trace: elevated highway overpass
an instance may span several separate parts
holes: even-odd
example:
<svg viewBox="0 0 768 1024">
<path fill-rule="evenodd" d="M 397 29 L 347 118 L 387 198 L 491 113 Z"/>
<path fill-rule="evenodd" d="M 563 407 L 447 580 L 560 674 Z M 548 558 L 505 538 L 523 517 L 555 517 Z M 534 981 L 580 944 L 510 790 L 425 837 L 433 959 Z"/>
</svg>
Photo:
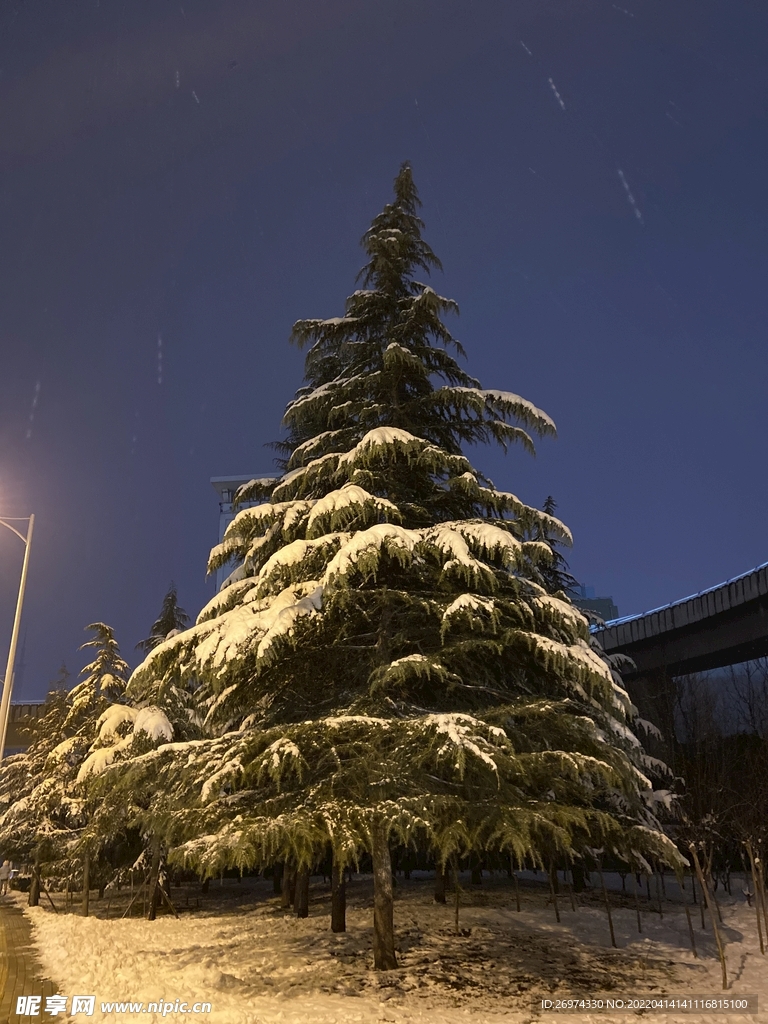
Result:
<svg viewBox="0 0 768 1024">
<path fill-rule="evenodd" d="M 675 677 L 724 667 L 768 656 L 768 562 L 747 572 L 701 592 L 644 613 L 609 621 L 600 627 L 593 627 L 593 632 L 607 653 L 621 653 L 630 657 L 635 665 L 634 669 L 621 670 L 632 699 L 644 717 L 654 722 L 668 738 L 674 735 L 676 686 L 673 681 Z"/>
<path fill-rule="evenodd" d="M 622 673 L 626 679 L 662 672 L 670 677 L 728 666 L 768 655 L 768 562 L 750 571 L 699 593 L 647 612 L 610 621 L 593 631 L 607 653 L 625 653 L 636 663 L 637 670 Z"/>
<path fill-rule="evenodd" d="M 11 702 L 5 752 L 9 755 L 26 749 L 28 742 L 22 731 L 25 726 L 42 715 L 43 702 Z"/>
</svg>

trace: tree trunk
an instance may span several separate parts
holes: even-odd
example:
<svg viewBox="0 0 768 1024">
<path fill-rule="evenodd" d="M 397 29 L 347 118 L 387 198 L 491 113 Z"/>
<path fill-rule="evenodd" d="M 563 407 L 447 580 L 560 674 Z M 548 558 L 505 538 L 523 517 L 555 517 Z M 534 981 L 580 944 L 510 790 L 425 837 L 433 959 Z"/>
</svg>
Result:
<svg viewBox="0 0 768 1024">
<path fill-rule="evenodd" d="M 455 853 L 452 857 L 452 865 L 454 896 L 454 931 L 457 936 L 460 932 L 459 927 L 460 896 L 461 888 L 459 878 L 459 867 L 458 858 Z"/>
<path fill-rule="evenodd" d="M 561 922 L 557 897 L 558 893 L 557 880 L 557 874 L 552 861 L 550 861 L 549 873 L 550 892 L 555 912 L 557 924 Z"/>
<path fill-rule="evenodd" d="M 728 988 L 727 971 L 725 951 L 717 924 L 717 920 L 705 876 L 702 870 L 694 844 L 690 844 L 689 849 L 691 853 L 696 873 L 703 895 L 703 902 L 706 902 L 710 915 L 722 970 L 722 985 L 724 991 Z"/>
<path fill-rule="evenodd" d="M 331 869 L 332 896 L 331 903 L 331 932 L 340 933 L 346 931 L 346 885 L 343 866 L 334 858 Z"/>
<path fill-rule="evenodd" d="M 283 869 L 284 867 L 282 863 L 276 863 L 273 868 L 273 892 L 276 896 L 281 893 L 282 889 Z"/>
<path fill-rule="evenodd" d="M 750 840 L 745 843 L 750 861 L 757 922 L 760 950 L 763 956 L 765 951 L 761 921 L 761 907 L 763 903 L 764 894 L 761 891 L 760 879 Z"/>
<path fill-rule="evenodd" d="M 153 838 L 152 851 L 152 858 L 149 882 L 149 895 L 147 915 L 147 920 L 152 921 L 156 920 L 157 906 L 160 898 L 159 889 L 159 879 L 161 855 L 161 849 L 159 841 Z"/>
<path fill-rule="evenodd" d="M 482 885 L 482 862 L 474 853 L 471 857 L 471 885 Z"/>
<path fill-rule="evenodd" d="M 638 933 L 642 933 L 642 923 L 638 895 L 638 885 L 636 872 L 632 871 L 631 873 L 633 882 L 633 891 L 636 913 Z"/>
<path fill-rule="evenodd" d="M 309 887 L 310 872 L 308 867 L 301 867 L 296 875 L 294 905 L 294 909 L 297 917 L 302 918 L 308 917 Z"/>
<path fill-rule="evenodd" d="M 441 904 L 446 904 L 446 879 L 444 867 L 437 861 L 435 866 L 436 870 L 435 882 L 434 901 Z"/>
<path fill-rule="evenodd" d="M 373 823 L 371 832 L 374 885 L 374 933 L 373 940 L 374 966 L 376 970 L 389 970 L 397 968 L 394 939 L 394 911 L 391 860 L 385 821 L 380 820 Z"/>
<path fill-rule="evenodd" d="M 549 867 L 550 887 L 555 896 L 560 894 L 558 872 L 554 860 L 551 859 Z"/>
<path fill-rule="evenodd" d="M 585 876 L 583 864 L 575 861 L 571 867 L 573 882 L 573 889 L 576 894 L 583 892 L 585 887 Z"/>
<path fill-rule="evenodd" d="M 39 870 L 40 860 L 39 853 L 36 851 L 35 856 L 28 900 L 28 906 L 39 906 L 40 883 Z"/>
<path fill-rule="evenodd" d="M 83 880 L 82 903 L 82 917 L 89 917 L 90 872 L 90 858 L 89 853 L 85 853 L 83 861 Z"/>
<path fill-rule="evenodd" d="M 289 909 L 293 903 L 293 895 L 295 891 L 295 879 L 293 869 L 286 863 L 283 868 L 281 883 L 281 909 Z"/>
<path fill-rule="evenodd" d="M 614 948 L 617 948 L 614 929 L 610 902 L 605 884 L 601 862 L 598 866 L 602 890 L 608 918 L 611 943 Z"/>
</svg>

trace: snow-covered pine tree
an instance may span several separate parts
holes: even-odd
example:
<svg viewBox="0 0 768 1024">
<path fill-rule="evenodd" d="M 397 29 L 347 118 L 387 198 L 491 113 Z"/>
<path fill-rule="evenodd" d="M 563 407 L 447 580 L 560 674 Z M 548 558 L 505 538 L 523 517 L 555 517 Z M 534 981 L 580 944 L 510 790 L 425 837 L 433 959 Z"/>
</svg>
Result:
<svg viewBox="0 0 768 1024">
<path fill-rule="evenodd" d="M 69 697 L 71 707 L 65 723 L 65 728 L 79 730 L 82 722 L 87 722 L 98 716 L 112 703 L 117 702 L 123 697 L 130 668 L 122 657 L 112 627 L 100 622 L 88 624 L 86 629 L 95 635 L 80 646 L 80 650 L 93 650 L 95 654 L 93 661 L 84 666 L 81 672 L 82 680 L 71 689 Z"/>
<path fill-rule="evenodd" d="M 645 803 L 652 790 L 642 749 L 630 727 L 634 712 L 627 694 L 590 646 L 586 619 L 563 597 L 552 597 L 540 581 L 540 567 L 552 563 L 551 545 L 538 536 L 569 538 L 559 521 L 495 487 L 463 454 L 464 446 L 492 441 L 534 449 L 531 436 L 555 433 L 549 417 L 513 392 L 484 389 L 458 365 L 462 350 L 442 320 L 457 307 L 414 276 L 440 266 L 421 234 L 416 190 L 407 164 L 395 180 L 395 195 L 362 239 L 368 262 L 341 318 L 298 321 L 293 337 L 307 349 L 306 384 L 286 410 L 283 475 L 242 487 L 239 498 L 264 502 L 240 511 L 210 558 L 209 570 L 235 562 L 230 582 L 201 612 L 195 626 L 157 646 L 133 675 L 128 692 L 159 703 L 186 686 L 198 695 L 210 739 L 167 745 L 105 773 L 101 788 L 154 785 L 164 796 L 151 827 L 163 831 L 175 857 L 205 872 L 284 861 L 308 870 L 330 843 L 338 866 L 369 850 L 375 875 L 374 962 L 379 970 L 396 966 L 389 838 L 433 849 L 441 865 L 472 850 L 504 850 L 520 862 L 542 864 L 604 845 L 677 863 L 679 856 Z"/>
<path fill-rule="evenodd" d="M 28 803 L 33 794 L 43 797 L 39 787 L 47 781 L 47 789 L 55 785 L 46 769 L 49 757 L 62 740 L 62 723 L 68 712 L 67 691 L 56 689 L 50 691 L 39 716 L 29 731 L 30 744 L 26 751 L 6 757 L 0 765 L 0 847 L 5 855 L 18 862 L 31 863 L 35 858 L 35 853 L 41 840 L 41 833 L 50 829 L 47 812 L 42 819 L 38 805 L 42 800 L 33 800 L 36 805 L 30 812 Z"/>
<path fill-rule="evenodd" d="M 147 653 L 166 639 L 170 634 L 183 631 L 189 624 L 190 618 L 186 611 L 178 604 L 176 585 L 172 582 L 164 598 L 159 616 L 152 626 L 149 637 L 139 642 L 135 648 Z"/>
<path fill-rule="evenodd" d="M 83 668 L 81 681 L 68 691 L 63 689 L 69 674 L 63 666 L 55 689 L 49 693 L 42 715 L 35 726 L 30 746 L 25 752 L 6 759 L 0 767 L 0 846 L 19 860 L 46 864 L 46 873 L 54 877 L 69 874 L 69 861 L 88 821 L 89 812 L 80 783 L 96 761 L 107 763 L 113 756 L 122 733 L 121 722 L 132 723 L 135 711 L 123 703 L 128 667 L 121 657 L 111 627 L 95 622 L 86 628 L 96 634 L 80 648 L 95 651 L 95 659 Z"/>
</svg>

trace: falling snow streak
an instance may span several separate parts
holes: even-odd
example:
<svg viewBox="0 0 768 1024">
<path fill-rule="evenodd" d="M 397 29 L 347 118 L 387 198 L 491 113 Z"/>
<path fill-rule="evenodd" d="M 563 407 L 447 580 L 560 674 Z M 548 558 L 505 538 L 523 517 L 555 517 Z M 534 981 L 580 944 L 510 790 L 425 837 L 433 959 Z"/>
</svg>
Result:
<svg viewBox="0 0 768 1024">
<path fill-rule="evenodd" d="M 644 224 L 644 220 L 635 200 L 625 176 L 622 170 L 619 167 L 618 174 L 627 196 L 627 198 L 634 212 L 636 217 L 640 224 Z"/>
<path fill-rule="evenodd" d="M 681 122 L 672 114 L 670 110 L 665 111 L 667 118 L 673 123 L 679 127 L 683 127 L 682 126 Z M 673 101 L 669 100 L 668 102 L 668 106 L 675 108 L 675 111 L 679 111 L 679 109 Z"/>
<path fill-rule="evenodd" d="M 195 91 L 193 89 L 192 91 L 192 95 L 198 105 L 200 105 L 200 101 Z"/>
<path fill-rule="evenodd" d="M 180 72 L 177 70 L 175 74 L 175 85 L 177 89 L 180 87 Z"/>
<path fill-rule="evenodd" d="M 612 3 L 612 7 L 616 10 L 622 13 L 631 18 L 635 18 L 635 15 L 627 10 Z"/>
<path fill-rule="evenodd" d="M 533 55 L 532 53 L 525 43 L 521 40 L 520 39 L 520 44 L 527 54 L 532 57 Z"/>
<path fill-rule="evenodd" d="M 553 93 L 559 104 L 562 110 L 566 110 L 565 104 L 561 96 L 558 91 L 552 78 L 550 77 L 548 80 Z"/>
<path fill-rule="evenodd" d="M 27 440 L 31 439 L 32 435 L 35 412 L 38 404 L 41 385 L 39 379 L 35 385 L 28 422 L 26 437 Z"/>
<path fill-rule="evenodd" d="M 130 455 L 136 455 L 136 448 L 138 440 L 139 420 L 139 411 L 136 409 L 134 417 L 134 424 L 131 441 Z"/>
<path fill-rule="evenodd" d="M 161 385 L 163 380 L 163 359 L 162 336 L 158 333 L 157 346 L 157 381 L 158 385 Z"/>
</svg>

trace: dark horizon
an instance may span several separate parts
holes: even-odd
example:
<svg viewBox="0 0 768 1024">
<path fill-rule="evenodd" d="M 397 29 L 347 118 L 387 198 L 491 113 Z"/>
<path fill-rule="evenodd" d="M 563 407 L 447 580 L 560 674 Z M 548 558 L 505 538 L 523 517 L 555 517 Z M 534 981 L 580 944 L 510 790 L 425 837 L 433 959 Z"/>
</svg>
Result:
<svg viewBox="0 0 768 1024">
<path fill-rule="evenodd" d="M 599 2 L 418 0 L 257 2 L 188 0 L 161 9 L 149 0 L 52 5 L 28 0 L 0 11 L 0 116 L 2 259 L 0 318 L 0 516 L 37 515 L 22 633 L 25 667 L 14 700 L 40 698 L 64 660 L 74 679 L 86 657 L 76 651 L 91 620 L 110 623 L 131 666 L 141 660 L 133 645 L 148 634 L 171 580 L 193 618 L 214 590 L 204 571 L 208 550 L 217 541 L 218 507 L 210 477 L 270 470 L 284 407 L 302 382 L 302 353 L 287 343 L 295 319 L 339 315 L 364 258 L 358 240 L 385 202 L 403 159 L 413 165 L 429 241 L 445 268 L 429 282 L 462 308 L 450 325 L 467 349 L 467 369 L 485 385 L 518 392 L 553 416 L 560 438 L 539 443 L 535 461 L 521 451 L 472 453 L 497 485 L 540 507 L 550 493 L 576 541 L 567 558 L 579 581 L 614 599 L 622 616 L 667 604 L 768 561 L 762 526 L 768 486 L 760 470 L 766 425 L 766 127 L 768 10 L 754 2 Z M 0 528 L 0 673 L 4 670 L 22 555 L 20 542 Z"/>
</svg>

